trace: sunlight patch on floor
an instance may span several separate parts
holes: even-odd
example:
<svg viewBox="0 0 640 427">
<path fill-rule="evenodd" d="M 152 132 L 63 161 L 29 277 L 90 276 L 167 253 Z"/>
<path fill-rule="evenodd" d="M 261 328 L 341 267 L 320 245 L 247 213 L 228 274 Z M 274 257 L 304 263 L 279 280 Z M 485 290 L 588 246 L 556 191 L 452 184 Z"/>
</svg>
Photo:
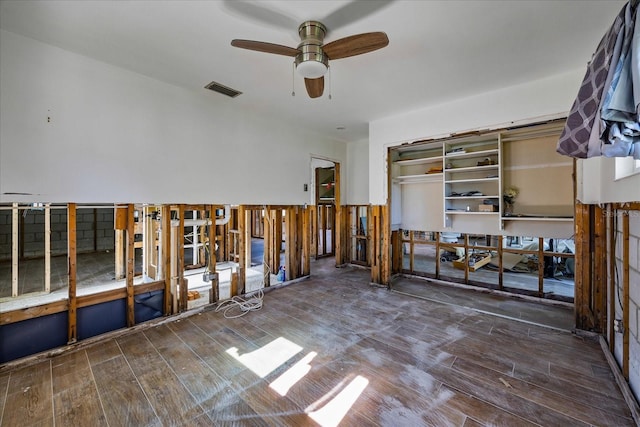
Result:
<svg viewBox="0 0 640 427">
<path fill-rule="evenodd" d="M 240 354 L 238 349 L 234 347 L 229 348 L 226 352 L 261 378 L 263 378 L 285 363 L 302 350 L 302 347 L 282 337 L 280 337 L 258 349 L 248 353 Z"/>
<path fill-rule="evenodd" d="M 317 402 L 311 405 L 306 411 L 311 418 L 323 427 L 337 427 L 344 417 L 348 412 L 369 383 L 368 379 L 358 375 L 345 387 L 327 403 L 319 409 L 314 410 L 322 401 L 326 400 L 324 397 Z"/>
<path fill-rule="evenodd" d="M 317 354 L 316 352 L 311 352 L 295 364 L 269 385 L 270 387 L 284 397 L 292 386 L 305 376 L 311 369 L 310 363 Z"/>
</svg>

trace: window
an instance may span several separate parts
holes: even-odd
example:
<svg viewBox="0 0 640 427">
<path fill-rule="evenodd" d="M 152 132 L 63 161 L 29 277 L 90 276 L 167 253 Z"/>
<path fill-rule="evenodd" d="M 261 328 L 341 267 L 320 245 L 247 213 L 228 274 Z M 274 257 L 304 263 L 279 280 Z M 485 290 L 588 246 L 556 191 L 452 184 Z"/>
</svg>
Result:
<svg viewBox="0 0 640 427">
<path fill-rule="evenodd" d="M 628 157 L 619 157 L 615 159 L 615 178 L 616 180 L 640 173 L 640 160 L 634 158 L 630 156 Z"/>
</svg>

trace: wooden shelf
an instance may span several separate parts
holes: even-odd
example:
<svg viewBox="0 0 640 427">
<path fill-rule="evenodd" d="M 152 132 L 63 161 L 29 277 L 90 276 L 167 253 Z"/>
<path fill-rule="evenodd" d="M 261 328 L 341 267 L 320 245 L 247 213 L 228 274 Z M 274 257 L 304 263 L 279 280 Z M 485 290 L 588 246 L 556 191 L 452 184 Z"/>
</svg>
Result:
<svg viewBox="0 0 640 427">
<path fill-rule="evenodd" d="M 459 200 L 480 199 L 499 199 L 499 196 L 493 195 L 487 196 L 489 195 L 485 195 L 481 196 L 477 195 L 475 196 L 446 196 L 445 199 L 450 200 Z"/>
<path fill-rule="evenodd" d="M 497 155 L 499 151 L 498 148 L 493 149 L 476 151 L 468 151 L 463 153 L 453 152 L 446 153 L 445 156 L 446 159 L 454 159 L 478 157 L 484 157 L 492 155 Z"/>
<path fill-rule="evenodd" d="M 465 211 L 445 210 L 445 215 L 455 214 L 472 215 L 497 215 L 500 213 L 498 212 L 490 212 L 470 211 Z"/>
<path fill-rule="evenodd" d="M 398 160 L 393 163 L 403 166 L 414 165 L 426 164 L 435 163 L 441 163 L 444 156 L 436 156 L 434 157 L 429 157 L 413 159 L 402 160 Z"/>
<path fill-rule="evenodd" d="M 420 183 L 427 182 L 442 182 L 442 173 L 433 173 L 431 174 L 407 175 L 399 176 L 394 179 L 394 181 L 400 184 Z"/>
<path fill-rule="evenodd" d="M 493 177 L 491 178 L 487 178 L 467 179 L 451 180 L 447 180 L 446 179 L 445 184 L 468 183 L 479 182 L 483 182 L 498 181 L 500 177 Z"/>
<path fill-rule="evenodd" d="M 573 222 L 575 218 L 571 217 L 565 217 L 543 216 L 520 216 L 514 215 L 516 216 L 502 216 L 501 219 L 507 221 L 527 221 L 532 222 L 539 221 L 550 222 L 548 221 L 559 222 Z"/>
<path fill-rule="evenodd" d="M 498 170 L 499 166 L 499 165 L 495 164 L 493 165 L 475 166 L 455 168 L 450 168 L 444 169 L 444 171 L 449 173 L 466 172 L 471 172 L 487 170 Z"/>
</svg>

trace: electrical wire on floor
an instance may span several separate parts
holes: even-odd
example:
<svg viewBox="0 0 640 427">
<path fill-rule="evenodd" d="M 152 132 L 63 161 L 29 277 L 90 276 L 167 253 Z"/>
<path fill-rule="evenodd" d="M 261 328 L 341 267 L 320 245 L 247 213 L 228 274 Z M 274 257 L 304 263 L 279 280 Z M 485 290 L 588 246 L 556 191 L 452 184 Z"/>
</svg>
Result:
<svg viewBox="0 0 640 427">
<path fill-rule="evenodd" d="M 264 291 L 261 289 L 256 292 L 250 298 L 246 299 L 239 296 L 235 296 L 228 300 L 223 301 L 219 303 L 215 310 L 217 312 L 222 311 L 225 318 L 230 319 L 242 317 L 251 311 L 256 311 L 261 309 L 263 305 Z"/>
</svg>

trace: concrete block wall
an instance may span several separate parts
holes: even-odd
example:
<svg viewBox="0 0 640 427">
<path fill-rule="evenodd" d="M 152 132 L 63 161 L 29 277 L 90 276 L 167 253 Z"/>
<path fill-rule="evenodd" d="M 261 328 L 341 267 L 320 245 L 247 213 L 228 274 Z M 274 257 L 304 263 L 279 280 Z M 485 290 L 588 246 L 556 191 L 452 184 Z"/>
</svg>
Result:
<svg viewBox="0 0 640 427">
<path fill-rule="evenodd" d="M 12 241 L 11 243 L 12 226 L 11 222 L 12 216 L 11 210 L 0 210 L 0 260 L 10 259 L 11 255 Z"/>
<path fill-rule="evenodd" d="M 85 209 L 79 208 L 77 212 L 77 224 L 76 229 L 77 249 L 78 253 L 109 250 L 114 250 L 114 213 L 112 208 L 97 209 L 89 208 Z M 30 210 L 20 212 L 21 230 L 23 230 L 22 241 L 23 246 L 21 250 L 25 258 L 40 257 L 44 255 L 44 223 L 45 215 L 44 211 Z M 53 256 L 67 254 L 67 212 L 65 208 L 51 208 L 51 252 Z M 10 260 L 11 256 L 12 216 L 11 210 L 0 210 L 0 260 Z"/>
</svg>

